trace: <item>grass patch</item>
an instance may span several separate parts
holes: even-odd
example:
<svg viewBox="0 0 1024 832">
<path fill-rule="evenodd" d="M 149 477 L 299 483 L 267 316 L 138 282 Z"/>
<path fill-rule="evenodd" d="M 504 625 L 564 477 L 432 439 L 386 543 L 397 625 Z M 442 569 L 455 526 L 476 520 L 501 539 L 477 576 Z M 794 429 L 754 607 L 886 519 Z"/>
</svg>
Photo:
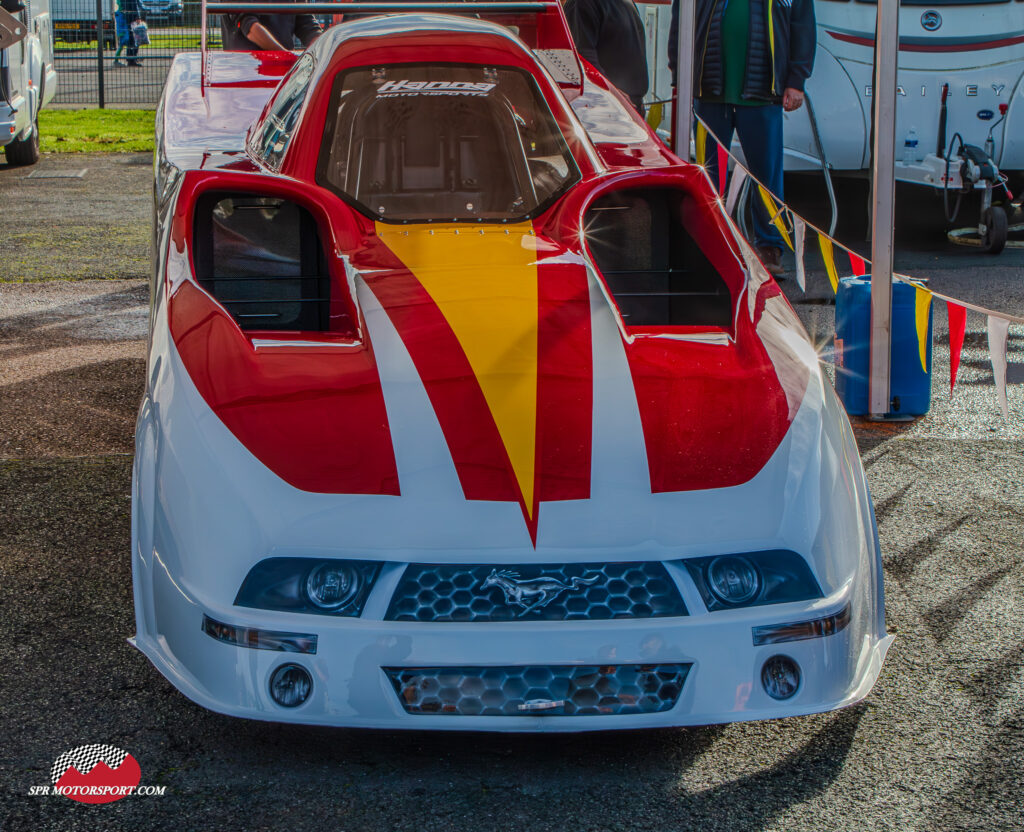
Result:
<svg viewBox="0 0 1024 832">
<path fill-rule="evenodd" d="M 152 152 L 154 148 L 154 128 L 155 112 L 151 110 L 117 110 L 113 109 L 61 110 L 44 109 L 39 115 L 41 147 L 42 152 Z"/>
<path fill-rule="evenodd" d="M 170 33 L 164 33 L 159 30 L 149 29 L 150 44 L 140 47 L 140 57 L 145 58 L 148 51 L 153 50 L 158 50 L 174 52 L 181 51 L 199 51 L 201 43 L 200 34 Z M 55 53 L 82 52 L 88 52 L 91 56 L 95 56 L 97 42 L 93 41 L 58 42 L 54 46 Z M 208 47 L 213 48 L 220 48 L 220 38 L 219 33 L 211 33 L 208 39 Z M 105 49 L 105 58 L 112 59 L 115 47 Z"/>
</svg>

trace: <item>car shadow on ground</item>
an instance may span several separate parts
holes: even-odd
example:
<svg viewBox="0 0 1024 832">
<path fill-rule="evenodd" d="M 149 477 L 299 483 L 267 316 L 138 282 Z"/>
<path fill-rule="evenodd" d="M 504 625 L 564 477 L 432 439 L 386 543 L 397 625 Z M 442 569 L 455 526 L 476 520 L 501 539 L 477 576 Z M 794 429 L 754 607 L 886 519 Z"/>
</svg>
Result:
<svg viewBox="0 0 1024 832">
<path fill-rule="evenodd" d="M 234 754 L 271 755 L 295 767 L 315 766 L 325 759 L 368 766 L 389 766 L 395 758 L 402 760 L 404 767 L 426 775 L 423 790 L 438 788 L 467 769 L 479 772 L 483 789 L 510 793 L 544 791 L 544 783 L 584 781 L 588 784 L 603 783 L 622 805 L 616 812 L 622 816 L 660 817 L 666 826 L 674 826 L 682 816 L 701 828 L 721 828 L 724 807 L 728 807 L 729 828 L 760 829 L 790 806 L 807 800 L 827 789 L 842 770 L 867 706 L 860 704 L 823 719 L 821 727 L 779 760 L 703 789 L 685 786 L 688 773 L 700 766 L 702 756 L 725 738 L 727 726 L 566 735 L 514 735 L 412 732 L 408 733 L 296 728 L 287 725 L 247 726 L 232 734 L 227 750 Z M 624 784 L 643 782 L 644 789 L 631 793 Z M 736 743 L 737 753 L 744 754 L 742 741 Z M 738 769 L 749 769 L 738 760 Z"/>
</svg>

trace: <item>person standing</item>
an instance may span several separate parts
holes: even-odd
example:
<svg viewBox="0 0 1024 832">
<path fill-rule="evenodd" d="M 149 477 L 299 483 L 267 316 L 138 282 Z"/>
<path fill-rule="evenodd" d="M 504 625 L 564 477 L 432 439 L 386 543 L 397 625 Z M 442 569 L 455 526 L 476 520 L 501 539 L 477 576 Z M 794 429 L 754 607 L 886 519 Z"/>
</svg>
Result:
<svg viewBox="0 0 1024 832">
<path fill-rule="evenodd" d="M 649 83 L 644 26 L 633 0 L 566 0 L 564 10 L 578 53 L 590 63 L 628 97 L 639 113 L 644 113 L 643 99 L 648 90 Z"/>
<path fill-rule="evenodd" d="M 140 67 L 140 61 L 138 57 L 139 48 L 132 27 L 136 23 L 141 22 L 143 18 L 140 0 L 118 0 L 116 9 L 114 13 L 115 23 L 115 31 L 118 38 L 118 45 L 113 62 L 114 67 L 125 67 L 125 62 L 121 60 L 122 50 L 126 50 L 127 66 L 132 67 Z"/>
<path fill-rule="evenodd" d="M 783 199 L 783 113 L 800 109 L 804 100 L 804 86 L 812 71 L 816 47 L 816 26 L 813 0 L 696 0 L 693 101 L 695 113 L 728 148 L 734 133 L 738 136 L 750 172 L 778 198 Z M 784 273 L 781 261 L 784 240 L 759 199 L 754 201 L 754 244 L 767 270 L 776 276 Z M 669 65 L 675 80 L 677 60 L 679 0 L 673 0 L 669 47 Z M 707 166 L 713 182 L 717 181 L 717 154 L 710 153 Z"/>
<path fill-rule="evenodd" d="M 245 13 L 221 16 L 221 31 L 223 47 L 225 51 L 256 51 L 261 50 L 284 51 L 293 49 L 295 38 L 306 48 L 324 32 L 319 22 L 312 14 L 263 14 Z M 303 0 L 289 0 L 300 4 Z"/>
</svg>

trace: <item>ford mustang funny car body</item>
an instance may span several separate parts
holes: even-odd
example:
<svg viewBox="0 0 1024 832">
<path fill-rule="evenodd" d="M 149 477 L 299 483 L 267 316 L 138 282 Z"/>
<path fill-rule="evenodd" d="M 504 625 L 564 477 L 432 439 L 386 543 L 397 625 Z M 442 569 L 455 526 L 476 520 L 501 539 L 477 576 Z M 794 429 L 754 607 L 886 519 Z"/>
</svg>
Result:
<svg viewBox="0 0 1024 832">
<path fill-rule="evenodd" d="M 864 698 L 877 678 L 887 649 L 881 564 L 872 506 L 850 425 L 795 314 L 724 212 L 702 169 L 673 157 L 615 89 L 574 53 L 559 3 L 465 4 L 466 15 L 415 12 L 362 17 L 332 27 L 304 53 L 216 53 L 176 57 L 157 116 L 156 249 L 146 393 L 137 422 L 132 548 L 138 648 L 188 697 L 215 711 L 258 719 L 345 726 L 523 731 L 567 731 L 702 724 L 803 714 L 837 708 Z"/>
</svg>

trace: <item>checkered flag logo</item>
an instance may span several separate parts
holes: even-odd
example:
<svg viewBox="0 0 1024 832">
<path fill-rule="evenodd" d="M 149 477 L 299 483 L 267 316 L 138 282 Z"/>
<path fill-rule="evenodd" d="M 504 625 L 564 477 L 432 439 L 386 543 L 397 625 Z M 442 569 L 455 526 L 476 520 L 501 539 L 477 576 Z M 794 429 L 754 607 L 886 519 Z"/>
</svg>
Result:
<svg viewBox="0 0 1024 832">
<path fill-rule="evenodd" d="M 101 744 L 82 745 L 60 755 L 56 760 L 51 771 L 51 780 L 56 785 L 70 767 L 74 767 L 82 776 L 87 775 L 101 760 L 112 770 L 117 770 L 128 756 L 128 752 L 109 745 Z"/>
</svg>

